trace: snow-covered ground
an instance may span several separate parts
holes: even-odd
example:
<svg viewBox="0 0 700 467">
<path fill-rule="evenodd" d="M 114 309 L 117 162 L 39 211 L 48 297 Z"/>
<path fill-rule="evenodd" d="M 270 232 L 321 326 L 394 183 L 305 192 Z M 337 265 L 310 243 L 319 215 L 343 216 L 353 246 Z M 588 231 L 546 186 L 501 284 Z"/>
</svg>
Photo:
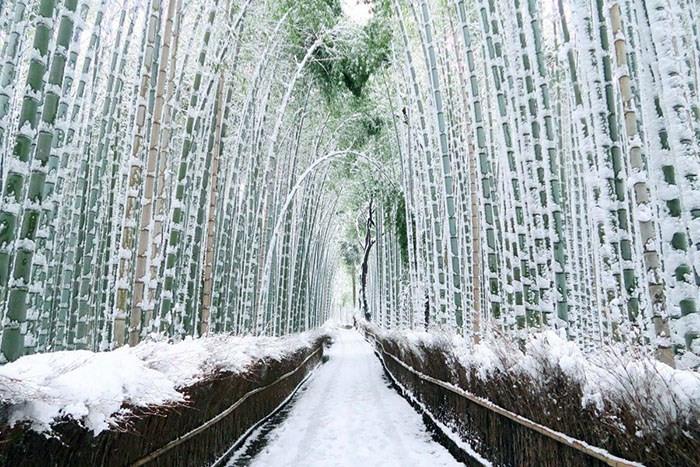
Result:
<svg viewBox="0 0 700 467">
<path fill-rule="evenodd" d="M 243 372 L 247 366 L 263 358 L 280 359 L 287 355 L 308 347 L 326 330 L 317 330 L 305 333 L 280 337 L 227 336 L 223 335 L 185 340 L 177 343 L 157 342 L 145 342 L 134 347 L 124 347 L 110 352 L 66 351 L 32 355 L 0 367 L 0 404 L 6 406 L 10 424 L 27 421 L 36 431 L 49 431 L 52 422 L 63 417 L 69 417 L 79 421 L 96 434 L 119 422 L 129 412 L 122 409 L 124 405 L 143 407 L 186 403 L 182 389 L 218 371 Z"/>
<path fill-rule="evenodd" d="M 432 467 L 460 465 L 445 448 L 432 439 L 419 414 L 396 392 L 391 388 L 383 377 L 383 370 L 371 347 L 355 330 L 341 330 L 337 332 L 335 342 L 328 352 L 330 360 L 316 371 L 299 397 L 295 400 L 287 418 L 268 434 L 270 441 L 253 460 L 251 465 L 256 467 L 311 466 L 383 467 L 428 466 Z M 234 458 L 228 466 L 238 465 L 238 459 Z"/>
</svg>

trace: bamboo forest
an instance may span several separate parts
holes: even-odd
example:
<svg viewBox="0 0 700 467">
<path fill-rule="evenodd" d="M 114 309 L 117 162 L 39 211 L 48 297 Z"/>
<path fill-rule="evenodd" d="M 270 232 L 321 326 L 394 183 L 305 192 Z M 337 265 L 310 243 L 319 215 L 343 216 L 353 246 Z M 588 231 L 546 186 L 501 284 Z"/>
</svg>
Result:
<svg viewBox="0 0 700 467">
<path fill-rule="evenodd" d="M 697 465 L 700 447 L 700 8 L 699 0 L 0 0 L 0 465 L 44 465 L 36 453 L 50 455 L 55 465 L 461 465 L 455 449 L 484 465 Z M 326 413 L 331 422 L 324 435 L 273 435 L 267 448 L 235 464 L 241 419 L 260 423 L 285 399 L 292 408 L 280 426 L 300 427 Z M 393 428 L 378 428 L 390 418 L 409 446 L 436 430 L 451 429 L 471 448 L 450 447 L 433 437 L 432 448 L 386 451 Z M 489 403 L 511 424 L 542 438 L 524 449 L 512 437 L 477 427 Z M 43 435 L 68 419 L 122 457 L 94 457 L 95 441 L 52 443 Z M 261 364 L 265 369 L 244 415 L 233 402 L 246 392 L 211 375 L 231 375 L 249 382 Z M 119 437 L 124 413 L 134 411 L 148 447 Z M 349 403 L 342 394 L 365 387 L 388 398 L 374 409 L 362 396 Z M 168 415 L 153 427 L 142 407 L 160 407 Z M 182 403 L 198 411 L 195 418 L 167 408 Z M 534 456 L 557 452 L 555 441 L 569 450 L 557 460 Z M 352 402 L 358 426 L 337 410 Z M 457 390 L 475 406 L 449 405 Z M 113 382 L 103 395 L 94 386 L 101 377 Z M 209 413 L 213 397 L 229 409 Z M 601 429 L 582 429 L 585 417 Z"/>
</svg>

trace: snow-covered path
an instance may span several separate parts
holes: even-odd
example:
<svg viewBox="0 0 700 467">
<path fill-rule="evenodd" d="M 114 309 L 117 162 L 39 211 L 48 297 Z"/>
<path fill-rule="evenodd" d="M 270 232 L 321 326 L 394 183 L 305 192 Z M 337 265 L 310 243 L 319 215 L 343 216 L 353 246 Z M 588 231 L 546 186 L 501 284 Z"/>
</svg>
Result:
<svg viewBox="0 0 700 467">
<path fill-rule="evenodd" d="M 251 465 L 258 467 L 299 466 L 346 466 L 350 467 L 393 466 L 447 466 L 460 465 L 445 448 L 432 439 L 421 418 L 405 400 L 391 388 L 383 377 L 383 370 L 370 345 L 355 330 L 340 330 L 334 344 L 329 351 L 329 361 L 320 367 L 308 382 L 305 389 L 296 400 L 284 421 L 267 435 L 269 441 L 255 457 Z"/>
</svg>

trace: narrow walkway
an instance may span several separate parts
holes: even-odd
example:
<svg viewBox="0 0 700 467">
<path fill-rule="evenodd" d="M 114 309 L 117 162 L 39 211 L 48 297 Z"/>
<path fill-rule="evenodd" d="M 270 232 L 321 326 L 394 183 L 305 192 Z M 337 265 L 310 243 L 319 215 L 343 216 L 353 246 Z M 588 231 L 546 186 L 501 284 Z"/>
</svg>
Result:
<svg viewBox="0 0 700 467">
<path fill-rule="evenodd" d="M 319 368 L 295 401 L 282 423 L 266 434 L 267 442 L 249 464 L 257 467 L 306 466 L 342 466 L 355 467 L 388 466 L 407 467 L 460 465 L 445 448 L 432 439 L 419 414 L 398 394 L 391 388 L 383 375 L 383 370 L 370 345 L 355 330 L 340 330 L 335 343 L 328 352 L 330 360 Z"/>
</svg>

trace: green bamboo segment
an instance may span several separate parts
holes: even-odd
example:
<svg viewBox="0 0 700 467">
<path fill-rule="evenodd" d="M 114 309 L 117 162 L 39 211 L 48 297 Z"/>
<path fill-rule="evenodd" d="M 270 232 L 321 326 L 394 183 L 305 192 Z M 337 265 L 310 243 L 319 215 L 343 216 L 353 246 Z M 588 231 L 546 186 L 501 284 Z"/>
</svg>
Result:
<svg viewBox="0 0 700 467">
<path fill-rule="evenodd" d="M 432 28 L 429 10 L 427 4 L 424 0 L 421 4 L 421 11 L 424 25 L 426 45 L 429 61 L 429 73 L 433 96 L 438 129 L 438 136 L 441 155 L 444 184 L 444 198 L 446 202 L 446 213 L 449 235 L 450 266 L 452 278 L 452 288 L 453 292 L 452 303 L 454 307 L 454 318 L 457 328 L 461 329 L 463 325 L 460 265 L 460 256 L 458 244 L 453 181 L 447 141 L 447 132 L 439 80 L 432 35 Z"/>
<path fill-rule="evenodd" d="M 75 334 L 75 346 L 79 349 L 93 348 L 92 342 L 95 337 L 94 329 L 98 318 L 91 311 L 90 302 L 91 286 L 96 273 L 95 246 L 97 241 L 98 217 L 95 207 L 101 191 L 100 181 L 102 161 L 95 161 L 91 168 L 90 185 L 87 200 L 88 212 L 86 216 L 85 225 L 87 232 L 85 236 L 83 254 L 78 291 L 79 295 L 77 317 L 77 324 Z M 106 2 L 102 0 L 96 14 L 95 23 L 88 50 L 95 50 L 99 39 L 98 32 L 102 22 Z M 82 100 L 85 90 L 87 76 L 97 64 L 90 56 L 83 63 L 82 78 L 78 85 L 78 98 Z M 110 93 L 114 82 L 114 76 L 110 74 L 107 92 Z M 78 113 L 81 108 L 74 108 L 73 113 Z M 100 136 L 104 138 L 104 130 L 102 126 Z M 120 17 L 120 24 L 123 24 L 124 17 Z M 112 60 L 116 60 L 116 53 Z"/>
<path fill-rule="evenodd" d="M 435 286 L 432 278 L 426 279 L 429 284 L 426 299 L 426 307 L 430 307 L 431 303 L 430 297 L 437 298 L 439 309 L 437 320 L 441 323 L 446 322 L 446 287 L 442 253 L 442 227 L 439 221 L 439 204 L 437 197 L 435 179 L 431 165 L 432 155 L 432 147 L 430 131 L 426 119 L 426 113 L 422 101 L 423 97 L 419 87 L 419 83 L 408 41 L 406 30 L 400 6 L 397 0 L 394 0 L 395 8 L 399 20 L 406 56 L 406 65 L 409 70 L 418 113 L 419 131 L 421 138 L 418 143 L 421 147 L 420 151 L 425 155 L 418 164 L 421 175 L 422 190 L 424 195 L 430 202 L 421 203 L 424 207 L 426 222 L 431 223 L 433 230 L 433 235 L 426 235 L 425 239 L 432 250 L 428 255 L 429 261 L 430 275 L 436 279 Z M 426 325 L 432 324 L 426 321 Z"/>
<path fill-rule="evenodd" d="M 338 0 L 199 1 L 0 0 L 0 308 L 3 363 L 31 353 L 64 350 L 110 351 L 118 347 L 204 338 L 217 334 L 275 336 L 315 329 L 331 316 L 347 323 L 355 315 L 388 330 L 410 328 L 453 335 L 470 347 L 498 336 L 524 346 L 532 333 L 553 332 L 592 353 L 612 344 L 683 369 L 700 366 L 698 312 L 700 214 L 697 152 L 700 147 L 698 6 L 690 0 L 503 0 L 386 0 L 355 4 Z"/>
<path fill-rule="evenodd" d="M 116 40 L 118 47 L 113 49 L 106 86 L 106 98 L 103 104 L 97 152 L 97 160 L 92 170 L 97 171 L 96 177 L 102 178 L 101 186 L 95 185 L 88 202 L 88 216 L 99 216 L 102 222 L 96 224 L 101 226 L 97 243 L 88 243 L 84 256 L 92 257 L 97 265 L 94 271 L 94 277 L 98 284 L 95 309 L 97 325 L 94 333 L 93 348 L 104 350 L 111 346 L 112 331 L 111 327 L 113 294 L 111 290 L 114 264 L 111 260 L 110 247 L 116 244 L 116 229 L 112 227 L 119 208 L 115 189 L 118 185 L 117 177 L 120 160 L 117 153 L 122 126 L 117 118 L 121 115 L 124 104 L 124 77 L 128 51 L 131 45 L 132 34 L 135 24 L 135 15 L 131 15 L 127 31 L 122 31 L 127 11 L 121 11 Z"/>
<path fill-rule="evenodd" d="M 65 51 L 69 46 L 73 28 L 73 16 L 63 16 L 58 26 L 57 43 L 59 47 L 48 70 L 49 41 L 53 31 L 54 0 L 41 0 L 36 18 L 33 47 L 39 53 L 31 60 L 27 74 L 27 91 L 23 99 L 17 133 L 11 160 L 16 161 L 13 167 L 9 167 L 3 190 L 3 198 L 8 200 L 0 213 L 0 271 L 8 271 L 0 277 L 3 289 L 7 291 L 5 321 L 0 349 L 2 359 L 13 361 L 24 353 L 24 338 L 26 331 L 27 298 L 31 275 L 31 269 L 34 253 L 34 241 L 40 218 L 47 164 L 53 137 L 53 126 L 58 106 L 57 86 L 60 91 L 66 58 Z M 68 11 L 75 12 L 78 0 L 67 0 L 66 5 Z M 45 86 L 48 88 L 43 103 L 39 99 Z M 24 196 L 28 199 L 22 207 Z M 5 302 L 4 294 L 0 298 Z"/>
<path fill-rule="evenodd" d="M 114 345 L 118 347 L 125 344 L 127 337 L 127 316 L 129 320 L 128 340 L 130 344 L 136 344 L 141 331 L 141 305 L 134 308 L 130 314 L 128 309 L 129 299 L 129 282 L 131 269 L 132 251 L 135 247 L 136 237 L 135 229 L 138 199 L 142 185 L 142 168 L 143 164 L 141 152 L 144 136 L 147 114 L 147 102 L 146 98 L 151 82 L 151 71 L 153 62 L 156 31 L 159 26 L 158 15 L 160 8 L 160 0 L 150 0 L 150 4 L 144 36 L 145 48 L 143 54 L 141 71 L 138 88 L 134 135 L 131 154 L 129 160 L 127 198 L 125 202 L 123 226 L 120 238 L 118 273 L 116 284 L 116 291 L 114 321 L 113 327 Z M 136 275 L 144 275 L 145 271 L 135 270 Z M 143 283 L 138 290 L 142 293 Z"/>
<path fill-rule="evenodd" d="M 78 19 L 68 52 L 67 61 L 64 65 L 64 77 L 55 122 L 55 133 L 47 164 L 47 177 L 45 182 L 43 211 L 37 233 L 36 247 L 39 252 L 34 258 L 27 319 L 28 323 L 28 329 L 25 338 L 25 353 L 32 353 L 37 344 L 37 322 L 39 322 L 40 314 L 45 308 L 43 301 L 47 290 L 46 285 L 49 264 L 52 260 L 53 243 L 55 240 L 54 215 L 57 211 L 57 204 L 56 199 L 60 194 L 63 177 L 59 177 L 60 167 L 60 153 L 65 142 L 71 137 L 64 129 L 65 122 L 70 120 L 75 111 L 81 104 L 79 100 L 82 96 L 79 88 L 75 100 L 69 105 L 69 98 L 75 80 L 74 76 L 77 64 L 78 52 L 83 26 L 88 10 L 87 5 L 81 4 Z M 98 11 L 97 21 L 101 21 L 101 15 Z M 85 60 L 89 67 L 90 60 Z"/>
<path fill-rule="evenodd" d="M 626 50 L 626 41 L 623 29 L 621 10 L 619 3 L 609 5 L 611 31 L 614 38 L 615 58 L 618 69 L 617 75 L 624 115 L 624 127 L 628 142 L 628 151 L 629 165 L 636 175 L 633 187 L 634 199 L 637 211 L 646 214 L 651 214 L 651 195 L 647 180 L 647 170 L 642 151 L 642 143 L 639 134 L 635 104 L 632 92 Z M 673 358 L 670 347 L 666 342 L 670 333 L 666 309 L 666 296 L 661 271 L 661 261 L 657 247 L 657 227 L 655 218 L 649 215 L 638 217 L 639 233 L 644 250 L 644 257 L 648 287 L 651 303 L 654 328 L 654 335 L 657 339 L 657 351 L 660 360 L 671 363 Z M 637 316 L 630 316 L 632 320 Z"/>
<path fill-rule="evenodd" d="M 17 59 L 18 51 L 23 40 L 24 30 L 26 26 L 25 18 L 27 7 L 26 1 L 17 1 L 14 5 L 11 21 L 16 27 L 10 32 L 2 49 L 2 63 L 0 69 L 0 148 L 3 152 L 2 159 L 2 167 L 0 167 L 0 173 L 5 174 L 6 166 L 5 156 L 6 138 L 9 128 L 8 116 L 11 109 L 14 86 L 11 85 L 16 78 Z M 0 279 L 2 284 L 6 284 L 8 280 L 1 278 L 6 277 L 7 272 L 0 271 Z M 4 178 L 2 179 L 4 187 Z"/>
<path fill-rule="evenodd" d="M 170 216 L 170 223 L 165 262 L 165 272 L 163 284 L 162 298 L 159 313 L 159 332 L 171 332 L 173 325 L 173 310 L 175 290 L 175 268 L 179 246 L 182 238 L 184 217 L 183 204 L 185 193 L 185 184 L 189 162 L 189 155 L 192 144 L 192 135 L 195 125 L 199 126 L 199 120 L 195 121 L 195 117 L 191 114 L 187 118 L 185 139 L 183 142 L 177 174 L 177 185 L 174 191 L 174 198 L 172 204 Z M 199 102 L 198 92 L 200 88 L 202 79 L 201 69 L 206 59 L 206 53 L 211 33 L 211 27 L 216 15 L 216 10 L 212 9 L 209 13 L 198 59 L 200 69 L 194 77 L 192 94 L 189 105 L 190 109 L 196 108 Z"/>
<path fill-rule="evenodd" d="M 533 38 L 536 57 L 539 93 L 538 94 L 538 105 L 542 107 L 543 115 L 543 125 L 540 123 L 540 131 L 544 131 L 546 143 L 543 149 L 547 152 L 548 167 L 544 169 L 548 171 L 548 197 L 551 201 L 551 214 L 554 232 L 552 246 L 555 264 L 554 281 L 556 292 L 556 309 L 558 321 L 558 327 L 568 328 L 568 311 L 567 270 L 562 210 L 562 185 L 559 179 L 559 155 L 555 144 L 554 125 L 550 100 L 551 98 L 548 83 L 549 77 L 545 69 L 542 32 L 542 24 L 539 11 L 535 0 L 528 0 L 528 13 L 530 17 L 531 34 Z"/>
<path fill-rule="evenodd" d="M 136 259 L 133 299 L 134 316 L 139 316 L 140 322 L 138 327 L 134 321 L 129 337 L 129 345 L 135 345 L 150 327 L 153 316 L 153 289 L 150 285 L 151 281 L 156 279 L 151 275 L 158 273 L 148 264 L 157 258 L 151 249 L 155 248 L 154 241 L 154 236 L 162 233 L 162 227 L 158 227 L 158 233 L 153 233 L 153 217 L 162 215 L 162 205 L 159 212 L 154 212 L 154 202 L 157 166 L 159 162 L 164 171 L 165 159 L 159 160 L 159 145 L 161 134 L 161 121 L 163 117 L 165 102 L 165 89 L 167 77 L 168 61 L 171 57 L 171 50 L 177 2 L 172 0 L 168 4 L 166 12 L 165 26 L 160 51 L 159 64 L 155 76 L 156 83 L 154 87 L 155 100 L 151 115 L 148 150 L 144 165 L 145 171 L 139 224 L 138 247 Z M 159 174 L 159 181 L 161 185 L 165 183 L 164 174 Z M 174 61 L 169 64 L 174 68 Z M 175 33 L 177 41 L 177 29 Z"/>
<path fill-rule="evenodd" d="M 691 120 L 688 111 L 687 90 L 683 81 L 678 79 L 679 71 L 673 60 L 680 52 L 673 40 L 675 34 L 670 33 L 673 23 L 672 13 L 664 4 L 656 7 L 645 6 L 651 40 L 659 61 L 657 83 L 660 87 L 655 101 L 657 116 L 663 122 L 657 130 L 661 148 L 659 166 L 661 173 L 661 187 L 673 189 L 670 195 L 664 196 L 664 222 L 661 227 L 662 248 L 666 257 L 666 280 L 669 285 L 671 327 L 673 351 L 680 357 L 699 340 L 700 330 L 697 324 L 698 307 L 697 303 L 698 295 L 697 270 L 690 255 L 697 241 L 697 232 L 690 226 L 697 223 L 698 209 L 697 202 L 698 196 L 697 175 L 700 168 L 697 161 L 697 143 L 691 136 Z M 697 356 L 691 355 L 690 361 L 695 361 Z"/>
</svg>

